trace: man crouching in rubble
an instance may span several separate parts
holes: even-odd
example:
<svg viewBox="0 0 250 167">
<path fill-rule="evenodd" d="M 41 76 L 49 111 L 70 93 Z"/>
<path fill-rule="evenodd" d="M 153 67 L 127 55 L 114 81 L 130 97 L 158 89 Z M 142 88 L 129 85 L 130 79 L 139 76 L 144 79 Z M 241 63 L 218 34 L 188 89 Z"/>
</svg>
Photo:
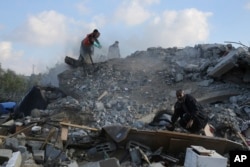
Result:
<svg viewBox="0 0 250 167">
<path fill-rule="evenodd" d="M 189 94 L 185 94 L 183 90 L 180 89 L 176 91 L 177 102 L 175 103 L 174 110 L 174 114 L 173 114 L 171 119 L 172 123 L 172 125 L 171 129 L 173 130 L 175 126 L 174 125 L 179 118 L 180 118 L 179 122 L 180 126 L 192 133 L 200 134 L 200 133 L 204 134 L 204 128 L 206 125 L 208 121 L 208 117 L 206 113 L 203 109 L 203 108 L 197 101 L 194 97 Z"/>
</svg>

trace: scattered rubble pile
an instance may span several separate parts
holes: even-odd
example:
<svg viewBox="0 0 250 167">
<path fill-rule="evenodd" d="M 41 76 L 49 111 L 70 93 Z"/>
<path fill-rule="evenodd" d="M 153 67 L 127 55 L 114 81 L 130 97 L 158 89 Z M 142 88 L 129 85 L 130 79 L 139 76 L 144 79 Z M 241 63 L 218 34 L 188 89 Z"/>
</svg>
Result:
<svg viewBox="0 0 250 167">
<path fill-rule="evenodd" d="M 200 145 L 216 151 L 226 157 L 231 149 L 249 149 L 250 139 L 250 55 L 249 48 L 240 47 L 235 48 L 230 44 L 200 44 L 193 47 L 177 48 L 149 48 L 145 51 L 138 51 L 125 58 L 118 58 L 94 64 L 95 66 L 70 68 L 58 75 L 59 84 L 58 88 L 47 86 L 34 86 L 22 100 L 13 113 L 2 118 L 1 135 L 2 142 L 0 151 L 1 163 L 6 165 L 13 157 L 12 163 L 21 164 L 25 166 L 91 166 L 95 167 L 102 166 L 164 166 L 183 165 L 185 157 L 185 149 L 191 145 Z M 159 122 L 158 126 L 151 126 L 150 123 L 160 111 L 166 111 L 171 116 L 176 99 L 175 94 L 176 89 L 182 89 L 196 97 L 206 109 L 209 115 L 209 122 L 215 129 L 214 137 L 190 134 L 179 127 L 175 132 L 167 131 L 165 126 Z M 181 140 L 185 139 L 186 144 L 181 146 L 173 142 L 173 137 Z"/>
</svg>

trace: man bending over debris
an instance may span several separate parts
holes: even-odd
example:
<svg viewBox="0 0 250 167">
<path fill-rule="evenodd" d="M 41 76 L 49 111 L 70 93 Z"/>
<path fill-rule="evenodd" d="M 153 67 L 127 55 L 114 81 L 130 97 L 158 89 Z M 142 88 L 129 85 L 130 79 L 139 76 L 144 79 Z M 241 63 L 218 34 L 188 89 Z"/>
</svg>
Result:
<svg viewBox="0 0 250 167">
<path fill-rule="evenodd" d="M 176 91 L 177 102 L 175 103 L 174 110 L 174 114 L 173 114 L 171 119 L 173 126 L 172 128 L 174 128 L 174 125 L 180 116 L 179 124 L 182 127 L 192 133 L 203 133 L 204 135 L 204 128 L 206 125 L 208 121 L 208 117 L 206 113 L 203 109 L 203 108 L 197 101 L 194 97 L 189 94 L 185 94 L 183 90 L 180 89 Z"/>
<path fill-rule="evenodd" d="M 92 33 L 88 34 L 82 41 L 81 44 L 80 53 L 79 60 L 78 58 L 79 63 L 84 64 L 92 64 L 92 65 L 94 64 L 92 58 L 92 57 L 94 50 L 94 46 L 99 47 L 97 48 L 101 48 L 100 42 L 98 40 L 99 35 L 100 37 L 100 32 L 96 29 L 94 29 Z"/>
</svg>

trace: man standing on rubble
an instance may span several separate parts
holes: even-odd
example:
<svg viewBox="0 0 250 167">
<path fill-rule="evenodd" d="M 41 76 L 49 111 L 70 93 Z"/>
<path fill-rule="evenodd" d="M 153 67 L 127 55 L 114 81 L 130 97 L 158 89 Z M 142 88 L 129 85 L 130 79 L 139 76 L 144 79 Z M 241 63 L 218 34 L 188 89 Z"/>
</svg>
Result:
<svg viewBox="0 0 250 167">
<path fill-rule="evenodd" d="M 94 46 L 100 49 L 101 48 L 100 41 L 99 43 L 98 39 L 100 35 L 100 32 L 96 29 L 94 29 L 92 33 L 89 34 L 83 39 L 81 43 L 80 54 L 78 61 L 82 64 L 90 64 L 94 65 L 92 58 L 92 56 L 94 52 Z"/>
<path fill-rule="evenodd" d="M 180 89 L 176 91 L 177 102 L 175 103 L 174 110 L 174 114 L 173 114 L 171 119 L 173 126 L 172 128 L 174 129 L 174 125 L 179 118 L 180 118 L 179 122 L 180 126 L 192 133 L 203 133 L 204 135 L 204 129 L 208 122 L 208 118 L 207 114 L 203 109 L 203 108 L 192 95 L 188 94 L 185 94 L 183 90 L 181 89 Z"/>
</svg>

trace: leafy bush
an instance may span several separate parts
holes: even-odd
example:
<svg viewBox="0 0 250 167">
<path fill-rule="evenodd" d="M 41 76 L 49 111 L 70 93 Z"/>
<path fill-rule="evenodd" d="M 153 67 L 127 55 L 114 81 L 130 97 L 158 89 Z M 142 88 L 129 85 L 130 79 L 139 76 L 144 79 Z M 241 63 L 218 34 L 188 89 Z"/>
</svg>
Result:
<svg viewBox="0 0 250 167">
<path fill-rule="evenodd" d="M 18 97 L 16 96 L 18 96 L 24 93 L 27 89 L 27 77 L 26 77 L 22 75 L 17 75 L 14 71 L 7 69 L 9 70 L 3 70 L 0 65 L 0 101 L 3 101 L 12 100 L 12 101 Z"/>
</svg>

